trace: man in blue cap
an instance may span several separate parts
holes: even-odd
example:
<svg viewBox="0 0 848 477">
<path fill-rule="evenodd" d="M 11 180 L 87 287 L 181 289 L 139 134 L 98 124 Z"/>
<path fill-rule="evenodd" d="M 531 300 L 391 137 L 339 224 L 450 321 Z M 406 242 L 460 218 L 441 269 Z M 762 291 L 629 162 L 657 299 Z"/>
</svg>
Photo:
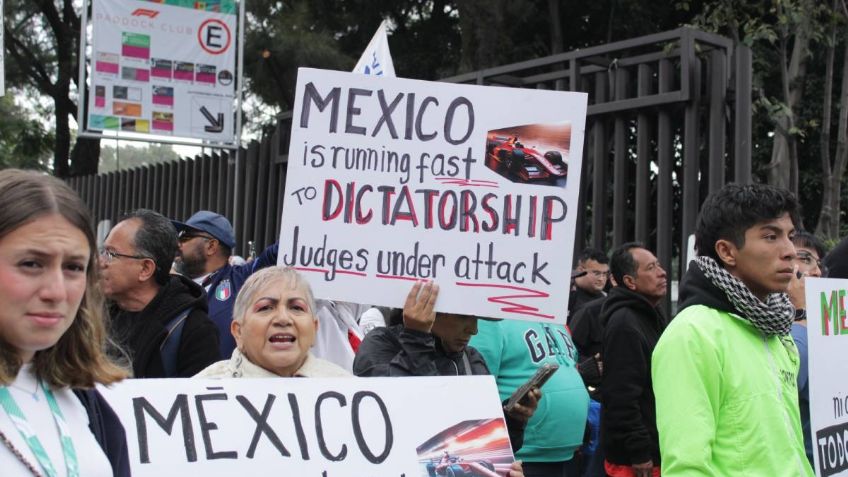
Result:
<svg viewBox="0 0 848 477">
<path fill-rule="evenodd" d="M 277 264 L 278 243 L 271 245 L 254 260 L 242 265 L 231 265 L 229 261 L 236 243 L 232 225 L 226 217 L 210 211 L 202 210 L 194 214 L 185 222 L 172 221 L 178 232 L 179 252 L 175 262 L 178 272 L 192 279 L 206 290 L 209 307 L 209 317 L 216 325 L 219 331 L 221 357 L 228 357 L 237 346 L 230 332 L 235 297 L 243 284 L 252 273 L 262 268 Z"/>
</svg>

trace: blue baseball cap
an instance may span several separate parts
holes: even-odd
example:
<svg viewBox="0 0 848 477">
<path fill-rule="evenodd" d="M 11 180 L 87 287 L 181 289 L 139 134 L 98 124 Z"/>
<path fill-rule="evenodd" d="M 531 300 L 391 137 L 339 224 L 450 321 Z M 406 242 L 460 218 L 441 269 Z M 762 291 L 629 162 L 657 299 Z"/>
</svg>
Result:
<svg viewBox="0 0 848 477">
<path fill-rule="evenodd" d="M 236 245 L 233 228 L 229 220 L 225 217 L 219 214 L 205 210 L 201 210 L 192 215 L 186 222 L 182 222 L 171 220 L 178 232 L 186 230 L 190 230 L 201 231 L 207 233 L 231 249 Z"/>
</svg>

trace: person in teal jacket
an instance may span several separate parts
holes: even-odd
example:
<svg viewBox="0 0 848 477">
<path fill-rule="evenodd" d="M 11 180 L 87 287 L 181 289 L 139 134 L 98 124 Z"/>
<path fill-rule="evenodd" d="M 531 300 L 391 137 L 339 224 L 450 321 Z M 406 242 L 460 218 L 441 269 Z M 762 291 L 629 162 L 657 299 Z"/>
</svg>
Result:
<svg viewBox="0 0 848 477">
<path fill-rule="evenodd" d="M 806 477 L 814 475 L 805 454 L 799 414 L 796 378 L 799 370 L 799 354 L 789 334 L 796 313 L 785 291 L 796 277 L 795 249 L 791 240 L 799 221 L 797 200 L 790 192 L 765 185 L 728 185 L 708 197 L 701 209 L 695 233 L 698 256 L 690 265 L 680 284 L 679 311 L 660 339 L 651 358 L 663 477 L 728 476 Z"/>
<path fill-rule="evenodd" d="M 493 321 L 479 321 L 477 335 L 472 338 L 470 344 L 482 354 L 491 373 L 496 379 L 501 399 L 506 399 L 532 376 L 540 366 L 548 362 L 557 363 L 560 367 L 543 386 L 544 398 L 539 401 L 537 410 L 525 428 L 523 447 L 516 454 L 516 458 L 524 461 L 524 472 L 527 477 L 556 475 L 570 477 L 579 475 L 578 465 L 573 460 L 574 452 L 579 448 L 583 441 L 589 402 L 588 393 L 577 370 L 577 352 L 565 326 L 561 325 L 513 320 Z"/>
</svg>

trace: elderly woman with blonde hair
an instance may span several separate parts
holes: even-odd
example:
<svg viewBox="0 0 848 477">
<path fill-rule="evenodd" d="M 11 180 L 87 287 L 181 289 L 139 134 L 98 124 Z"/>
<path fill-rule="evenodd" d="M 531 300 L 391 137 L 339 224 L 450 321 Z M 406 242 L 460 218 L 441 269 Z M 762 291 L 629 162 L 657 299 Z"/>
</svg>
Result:
<svg viewBox="0 0 848 477">
<path fill-rule="evenodd" d="M 234 305 L 234 318 L 230 328 L 238 346 L 230 359 L 214 363 L 199 373 L 196 377 L 338 377 L 351 376 L 348 372 L 332 363 L 317 358 L 311 354 L 310 349 L 314 343 L 318 324 L 314 300 L 310 286 L 298 272 L 291 268 L 277 267 L 264 268 L 250 277 L 240 291 Z"/>
</svg>

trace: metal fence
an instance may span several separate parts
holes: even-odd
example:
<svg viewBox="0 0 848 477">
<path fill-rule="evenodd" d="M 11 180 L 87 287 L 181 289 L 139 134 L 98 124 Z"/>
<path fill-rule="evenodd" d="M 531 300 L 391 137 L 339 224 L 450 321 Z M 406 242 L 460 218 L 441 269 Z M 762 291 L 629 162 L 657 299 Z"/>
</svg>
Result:
<svg viewBox="0 0 848 477">
<path fill-rule="evenodd" d="M 96 220 L 115 223 L 123 214 L 138 208 L 149 208 L 176 220 L 185 220 L 197 210 L 212 210 L 232 219 L 237 243 L 234 253 L 244 256 L 248 254 L 248 241 L 254 241 L 258 252 L 275 241 L 279 233 L 285 183 L 290 115 L 283 115 L 273 129 L 265 133 L 261 141 L 254 141 L 237 152 L 224 149 L 218 149 L 194 158 L 136 167 L 115 172 L 71 178 L 69 182 L 93 211 Z"/>
<path fill-rule="evenodd" d="M 630 240 L 640 240 L 656 252 L 661 263 L 668 270 L 677 269 L 684 262 L 688 237 L 693 231 L 700 205 L 708 193 L 721 187 L 726 181 L 751 182 L 751 52 L 746 46 L 735 48 L 731 40 L 689 28 L 680 29 L 457 76 L 446 81 L 588 92 L 589 99 L 580 210 L 586 212 L 578 216 L 576 253 L 586 245 L 606 250 Z M 673 256 L 679 259 L 673 268 Z"/>
<path fill-rule="evenodd" d="M 666 270 L 676 270 L 684 262 L 688 236 L 692 233 L 699 208 L 706 195 L 728 181 L 751 182 L 751 52 L 744 46 L 735 48 L 729 39 L 685 27 L 671 31 L 489 69 L 445 79 L 452 82 L 588 92 L 589 100 L 580 208 L 584 212 L 577 219 L 577 251 L 589 244 L 605 251 L 628 240 L 640 240 L 654 250 Z M 283 202 L 291 115 L 286 113 L 262 139 L 239 151 L 239 160 L 225 151 L 160 165 L 139 167 L 115 173 L 74 178 L 70 182 L 92 208 L 98 220 L 115 220 L 123 213 L 138 207 L 149 207 L 175 219 L 184 219 L 198 209 L 214 210 L 235 220 L 237 253 L 245 256 L 247 240 L 255 241 L 259 250 L 277 239 Z"/>
</svg>

